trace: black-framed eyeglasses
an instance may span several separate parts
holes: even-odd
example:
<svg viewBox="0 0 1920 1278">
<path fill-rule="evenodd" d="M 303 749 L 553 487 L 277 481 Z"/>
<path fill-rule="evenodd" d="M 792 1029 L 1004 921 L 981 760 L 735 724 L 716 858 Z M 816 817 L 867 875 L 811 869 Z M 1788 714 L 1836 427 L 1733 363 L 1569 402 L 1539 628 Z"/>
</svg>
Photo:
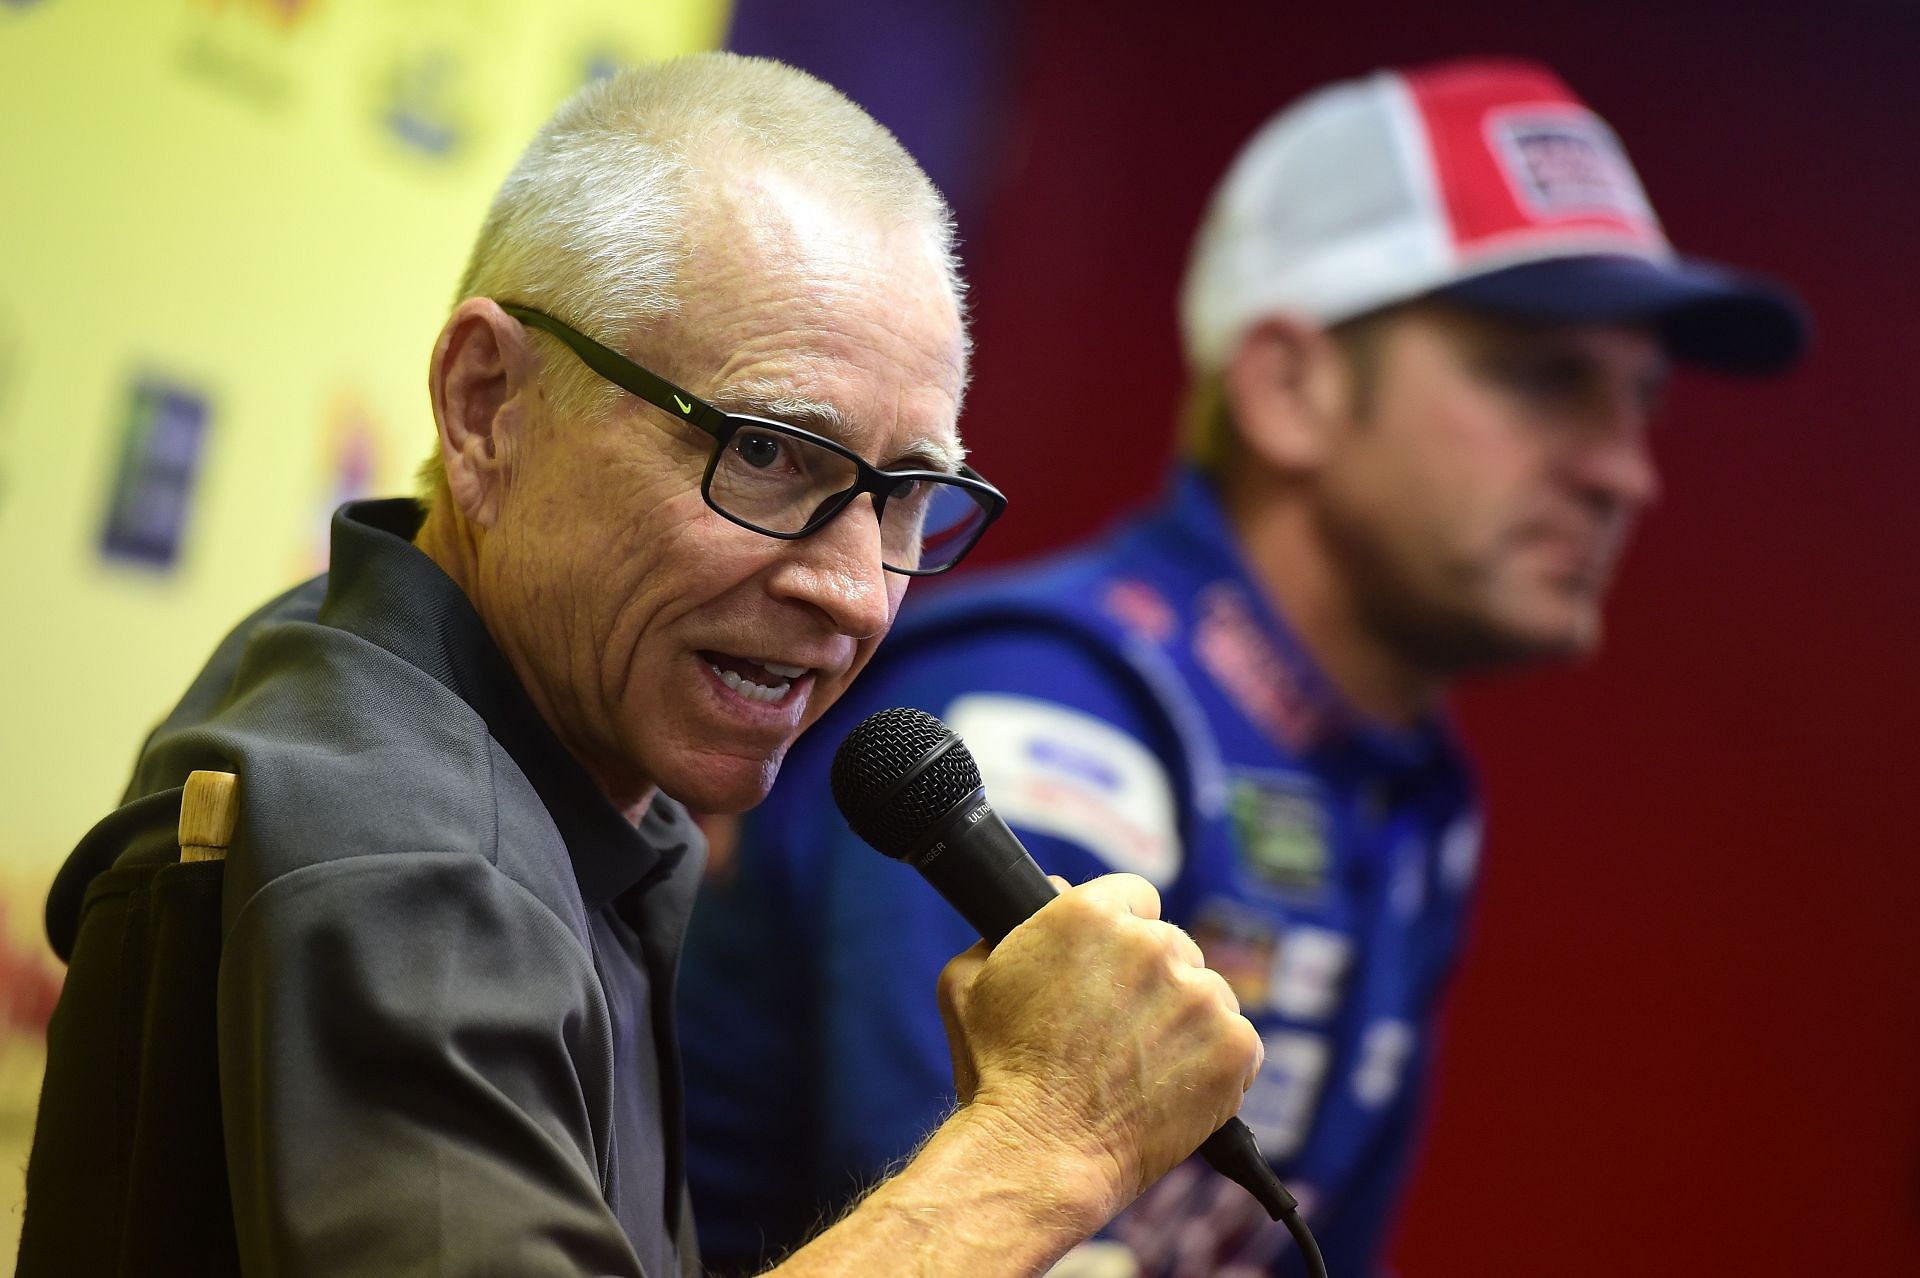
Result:
<svg viewBox="0 0 1920 1278">
<path fill-rule="evenodd" d="M 797 540 L 818 531 L 863 493 L 871 494 L 881 530 L 883 568 L 913 577 L 941 573 L 958 563 L 1005 508 L 1005 496 L 964 464 L 958 474 L 916 469 L 879 470 L 839 442 L 788 424 L 723 411 L 543 312 L 503 301 L 500 309 L 524 324 L 544 330 L 561 341 L 594 372 L 637 397 L 710 435 L 716 442 L 701 484 L 706 505 L 731 522 L 776 539 Z"/>
</svg>

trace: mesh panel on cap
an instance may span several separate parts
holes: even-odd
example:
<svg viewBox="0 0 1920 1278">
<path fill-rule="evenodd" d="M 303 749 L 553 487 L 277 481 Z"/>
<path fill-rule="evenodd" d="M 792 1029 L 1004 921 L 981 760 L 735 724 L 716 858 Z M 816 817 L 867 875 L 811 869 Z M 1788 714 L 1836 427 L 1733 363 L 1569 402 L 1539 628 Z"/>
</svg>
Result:
<svg viewBox="0 0 1920 1278">
<path fill-rule="evenodd" d="M 1399 81 L 1385 74 L 1318 90 L 1270 121 L 1248 141 L 1214 195 L 1191 257 L 1181 305 L 1188 362 L 1198 369 L 1218 365 L 1242 330 L 1263 314 L 1284 310 L 1329 323 L 1352 313 L 1346 290 L 1373 291 L 1369 275 L 1425 263 L 1396 263 L 1401 240 L 1432 245 L 1431 196 L 1416 178 L 1424 156 L 1413 152 L 1393 103 Z"/>
<path fill-rule="evenodd" d="M 1259 166 L 1243 197 L 1250 205 L 1246 233 L 1253 235 L 1270 272 L 1284 275 L 1339 241 L 1366 237 L 1383 228 L 1392 229 L 1419 215 L 1421 201 L 1400 161 L 1400 144 L 1383 100 L 1383 86 L 1370 81 L 1352 92 L 1323 103 L 1317 116 L 1287 143 L 1277 147 L 1271 164 Z"/>
</svg>

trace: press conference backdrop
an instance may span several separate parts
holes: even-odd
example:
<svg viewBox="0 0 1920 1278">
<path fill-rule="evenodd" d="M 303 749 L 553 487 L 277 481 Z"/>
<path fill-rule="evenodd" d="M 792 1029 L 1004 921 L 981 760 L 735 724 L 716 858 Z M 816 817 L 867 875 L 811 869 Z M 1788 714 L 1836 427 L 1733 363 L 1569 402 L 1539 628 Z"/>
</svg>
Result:
<svg viewBox="0 0 1920 1278">
<path fill-rule="evenodd" d="M 142 734 L 173 702 L 218 635 L 261 598 L 323 567 L 327 513 L 355 495 L 403 490 L 431 442 L 425 363 L 487 201 L 531 131 L 571 89 L 620 65 L 718 44 L 728 15 L 721 0 L 0 0 L 0 601 L 0 1175 L 0 1270 L 13 1266 L 25 1152 L 59 967 L 46 952 L 39 911 L 50 876 L 79 835 L 115 802 Z"/>
<path fill-rule="evenodd" d="M 1014 500 L 979 560 L 1032 553 L 1088 531 L 1159 482 L 1181 381 L 1171 309 L 1190 230 L 1226 158 L 1273 105 L 1318 83 L 1388 64 L 1476 52 L 1522 53 L 1552 62 L 1620 128 L 1677 240 L 1794 279 L 1818 316 L 1816 358 L 1788 380 L 1749 388 L 1683 378 L 1658 442 L 1672 495 L 1649 522 L 1611 608 L 1608 652 L 1588 669 L 1475 688 L 1461 704 L 1492 809 L 1480 918 L 1451 1012 L 1433 1122 L 1394 1258 L 1407 1275 L 1920 1273 L 1919 975 L 1909 939 L 1920 901 L 1906 798 L 1920 762 L 1904 725 L 1920 701 L 1920 580 L 1911 515 L 1920 472 L 1911 383 L 1920 283 L 1910 236 L 1920 192 L 1907 137 L 1920 114 L 1920 15 L 1907 0 L 1404 0 L 1370 9 L 1229 0 L 774 0 L 486 0 L 0 0 L 0 1209 L 0 1266 L 8 1264 L 41 1030 L 60 976 L 40 937 L 39 904 L 57 860 L 116 796 L 140 736 L 242 610 L 319 566 L 326 512 L 347 496 L 403 490 L 428 441 L 424 362 L 487 196 L 538 119 L 579 81 L 621 63 L 716 43 L 789 58 L 846 89 L 900 135 L 957 206 L 978 345 L 965 429 L 977 460 Z"/>
</svg>

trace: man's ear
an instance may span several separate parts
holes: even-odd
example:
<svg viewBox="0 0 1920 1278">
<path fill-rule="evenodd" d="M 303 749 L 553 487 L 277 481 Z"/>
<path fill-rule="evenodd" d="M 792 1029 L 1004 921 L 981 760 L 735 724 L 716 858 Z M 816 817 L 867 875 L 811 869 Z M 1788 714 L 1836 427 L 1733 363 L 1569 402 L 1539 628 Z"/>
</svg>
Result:
<svg viewBox="0 0 1920 1278">
<path fill-rule="evenodd" d="M 1338 347 L 1325 330 L 1312 322 L 1285 315 L 1265 317 L 1244 334 L 1223 371 L 1224 393 L 1243 448 L 1259 460 L 1284 473 L 1298 474 L 1316 470 L 1325 458 L 1348 398 L 1344 386 L 1345 369 Z"/>
<path fill-rule="evenodd" d="M 491 527 L 497 517 L 519 443 L 530 424 L 539 367 L 525 330 L 490 298 L 466 298 L 452 312 L 437 341 L 430 366 L 429 387 L 449 491 L 457 511 L 480 527 Z"/>
</svg>

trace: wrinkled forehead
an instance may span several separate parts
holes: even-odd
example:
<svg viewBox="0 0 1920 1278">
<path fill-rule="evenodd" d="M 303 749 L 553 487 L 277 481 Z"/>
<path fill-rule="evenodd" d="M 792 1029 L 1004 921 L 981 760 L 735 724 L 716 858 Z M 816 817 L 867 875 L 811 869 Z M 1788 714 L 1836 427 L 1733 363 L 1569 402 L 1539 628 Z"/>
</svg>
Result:
<svg viewBox="0 0 1920 1278">
<path fill-rule="evenodd" d="M 904 414 L 923 435 L 939 424 L 952 434 L 968 370 L 964 319 L 935 228 L 840 199 L 801 177 L 763 170 L 734 174 L 697 199 L 675 313 L 650 326 L 646 345 L 664 344 L 657 357 L 722 406 L 748 412 L 784 395 L 797 402 L 816 401 L 847 418 Z"/>
</svg>

